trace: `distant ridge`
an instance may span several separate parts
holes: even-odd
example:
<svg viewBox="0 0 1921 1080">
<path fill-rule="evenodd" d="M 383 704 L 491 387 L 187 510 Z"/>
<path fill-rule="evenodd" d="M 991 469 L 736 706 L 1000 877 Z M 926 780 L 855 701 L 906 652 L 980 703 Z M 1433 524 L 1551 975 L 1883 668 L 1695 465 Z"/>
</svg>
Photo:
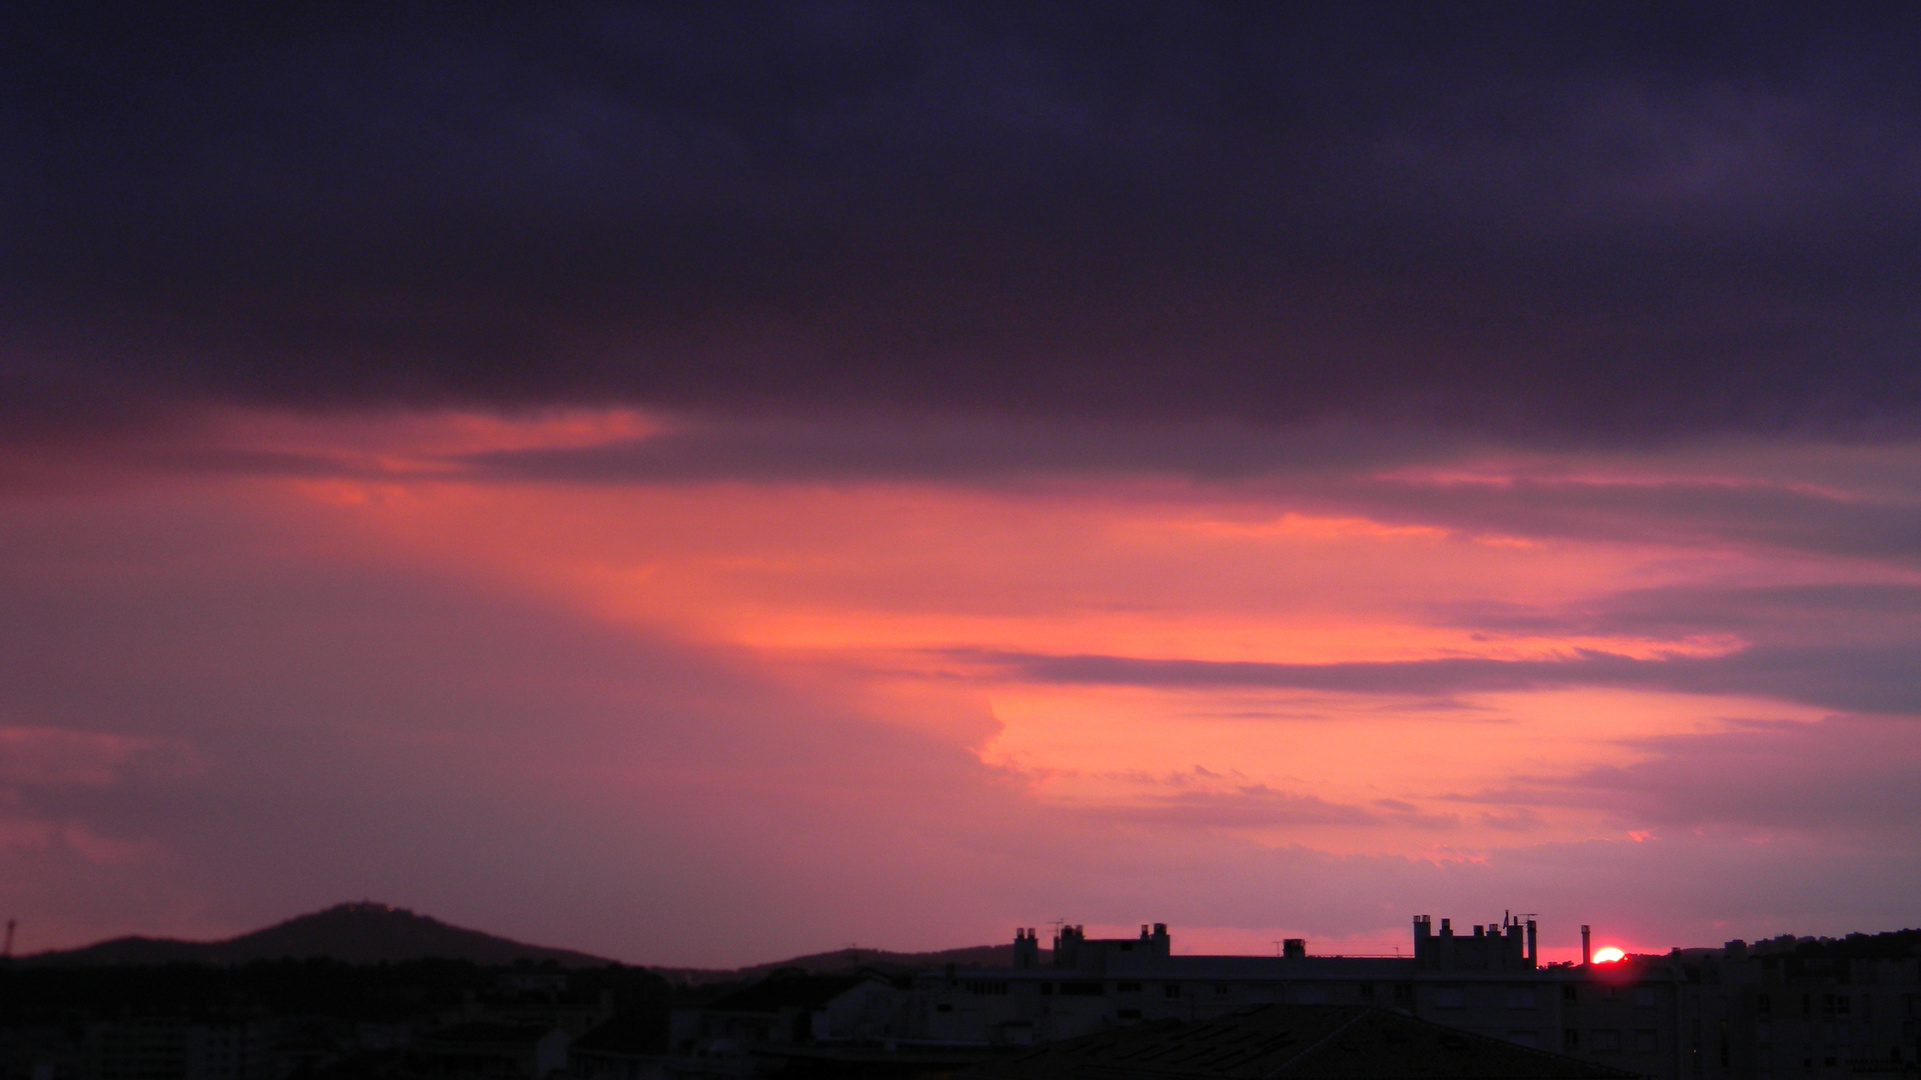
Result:
<svg viewBox="0 0 1921 1080">
<path fill-rule="evenodd" d="M 442 957 L 488 965 L 551 960 L 564 967 L 602 967 L 614 961 L 575 951 L 532 945 L 448 924 L 403 908 L 367 901 L 341 904 L 227 940 L 208 942 L 134 936 L 118 938 L 71 950 L 45 952 L 17 958 L 18 964 L 38 966 L 101 966 L 194 963 L 230 965 L 262 960 L 327 958 L 358 965 Z M 1011 943 L 926 952 L 905 953 L 853 947 L 734 969 L 648 967 L 673 982 L 689 986 L 760 980 L 782 969 L 824 973 L 866 968 L 892 974 L 903 974 L 951 963 L 960 966 L 1010 966 L 1014 963 Z"/>
<path fill-rule="evenodd" d="M 486 965 L 510 964 L 518 960 L 554 961 L 564 967 L 605 966 L 612 961 L 574 951 L 525 944 L 478 931 L 456 927 L 406 909 L 370 902 L 344 903 L 224 941 L 196 942 L 162 938 L 123 937 L 72 950 L 41 953 L 19 958 L 21 964 L 52 966 L 146 965 L 172 963 L 240 964 L 258 960 L 328 958 L 357 965 L 431 958 L 463 960 Z"/>
<path fill-rule="evenodd" d="M 966 947 L 932 952 L 905 953 L 853 947 L 735 969 L 714 969 L 649 967 L 671 982 L 686 985 L 758 980 L 783 970 L 798 970 L 813 974 L 837 972 L 864 968 L 892 974 L 905 974 L 951 963 L 959 967 L 1008 967 L 1014 964 L 1013 944 Z M 1051 953 L 1042 949 L 1040 962 L 1047 963 Z"/>
</svg>

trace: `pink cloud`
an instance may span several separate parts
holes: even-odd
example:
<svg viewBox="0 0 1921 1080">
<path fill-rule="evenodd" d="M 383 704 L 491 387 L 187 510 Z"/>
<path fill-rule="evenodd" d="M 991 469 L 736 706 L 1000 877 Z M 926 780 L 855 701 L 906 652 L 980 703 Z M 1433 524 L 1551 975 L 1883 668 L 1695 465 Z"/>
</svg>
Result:
<svg viewBox="0 0 1921 1080">
<path fill-rule="evenodd" d="M 1727 922 L 1819 933 L 1903 917 L 1882 894 L 1830 898 L 1790 871 L 1807 858 L 1893 886 L 1913 879 L 1902 712 L 1914 694 L 1905 562 L 1872 560 L 1876 544 L 1750 543 L 1760 516 L 1809 506 L 1849 529 L 1842 497 L 1717 503 L 1709 529 L 1685 494 L 1483 485 L 1462 503 L 1442 487 L 1336 489 L 1354 466 L 1329 459 L 1196 477 L 1135 475 L 1081 446 L 1046 480 L 819 468 L 591 477 L 506 468 L 524 450 L 645 446 L 636 418 L 414 418 L 341 422 L 261 417 L 217 429 L 222 448 L 279 449 L 325 468 L 167 466 L 124 481 L 0 503 L 0 710 L 17 721 L 0 731 L 0 784 L 12 789 L 6 899 L 73 941 L 114 931 L 225 932 L 351 896 L 372 896 L 516 935 L 660 963 L 742 963 L 860 940 L 902 948 L 977 942 L 1066 913 L 1085 923 L 1172 920 L 1221 936 L 1392 937 L 1415 911 L 1542 910 L 1558 925 L 1605 919 L 1640 944 L 1711 942 Z M 1660 883 L 1702 864 L 1719 868 L 1669 901 Z M 1793 727 L 1728 727 L 1725 715 L 1781 716 Z M 838 443 L 883 458 L 889 433 Z M 1889 714 L 1818 722 L 1839 703 Z M 667 426 L 690 445 L 729 433 Z"/>
</svg>

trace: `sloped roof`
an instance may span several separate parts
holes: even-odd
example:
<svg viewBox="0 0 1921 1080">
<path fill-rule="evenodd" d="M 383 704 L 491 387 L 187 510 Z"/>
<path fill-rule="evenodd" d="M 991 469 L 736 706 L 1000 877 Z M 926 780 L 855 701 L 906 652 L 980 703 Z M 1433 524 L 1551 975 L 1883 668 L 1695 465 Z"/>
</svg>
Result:
<svg viewBox="0 0 1921 1080">
<path fill-rule="evenodd" d="M 963 1075 L 970 1080 L 1259 1080 L 1266 1078 L 1328 1078 L 1332 1080 L 1414 1080 L 1418 1078 L 1486 1078 L 1490 1080 L 1621 1080 L 1636 1074 L 1461 1031 L 1389 1011 L 1357 1006 L 1267 1005 L 1243 1010 L 1212 1021 L 1157 1020 L 1063 1041 L 983 1065 Z"/>
<path fill-rule="evenodd" d="M 475 1045 L 531 1045 L 539 1042 L 556 1029 L 551 1024 L 522 1024 L 488 1021 L 477 1021 L 456 1024 L 427 1031 L 416 1037 L 415 1043 L 420 1046 Z"/>
<path fill-rule="evenodd" d="M 588 1031 L 572 1042 L 572 1049 L 583 1052 L 631 1055 L 663 1054 L 667 1048 L 667 1034 L 660 1016 L 637 1013 L 624 1013 L 614 1016 Z"/>
<path fill-rule="evenodd" d="M 710 1011 L 735 1012 L 777 1012 L 788 1008 L 809 1009 L 820 1008 L 856 987 L 868 982 L 881 981 L 867 975 L 785 975 L 771 978 L 723 997 L 705 1006 Z"/>
</svg>

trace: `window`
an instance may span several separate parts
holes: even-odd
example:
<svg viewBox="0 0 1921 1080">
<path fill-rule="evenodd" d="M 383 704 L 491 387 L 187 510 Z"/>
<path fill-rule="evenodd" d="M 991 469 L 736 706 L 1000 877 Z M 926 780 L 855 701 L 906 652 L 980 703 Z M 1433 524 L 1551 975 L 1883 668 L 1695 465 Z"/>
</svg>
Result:
<svg viewBox="0 0 1921 1080">
<path fill-rule="evenodd" d="M 1376 999 L 1376 986 L 1372 983 L 1361 983 L 1358 987 L 1358 994 L 1361 1000 L 1370 1002 Z"/>
<path fill-rule="evenodd" d="M 1435 988 L 1434 999 L 1434 1007 L 1444 1009 L 1457 1009 L 1465 1007 L 1465 1000 L 1464 989 L 1459 986 L 1441 986 Z"/>
<path fill-rule="evenodd" d="M 1105 996 L 1104 984 L 1097 981 L 1084 981 L 1080 982 L 1062 982 L 1059 987 L 1059 992 L 1064 996 Z"/>
<path fill-rule="evenodd" d="M 1216 984 L 1214 990 L 1217 995 L 1225 995 L 1229 992 L 1229 988 L 1227 984 Z"/>
<path fill-rule="evenodd" d="M 968 992 L 978 995 L 1005 995 L 1009 993 L 1009 984 L 1002 980 L 969 980 L 964 984 Z"/>
<path fill-rule="evenodd" d="M 1164 993 L 1167 998 L 1179 998 L 1181 995 L 1181 988 L 1179 984 L 1169 983 L 1164 985 Z"/>
<path fill-rule="evenodd" d="M 1506 1004 L 1508 1009 L 1532 1009 L 1536 1007 L 1535 989 L 1531 987 L 1511 987 L 1507 989 Z"/>
<path fill-rule="evenodd" d="M 1571 1004 L 1575 1003 L 1578 998 L 1578 987 L 1572 983 L 1563 985 L 1562 990 L 1562 997 L 1564 1002 Z"/>
<path fill-rule="evenodd" d="M 1292 988 L 1291 1000 L 1298 1004 L 1327 1004 L 1328 998 L 1325 987 L 1317 985 L 1297 985 Z"/>
<path fill-rule="evenodd" d="M 1137 993 L 1141 991 L 1142 983 L 1131 981 L 1123 981 L 1116 984 L 1116 988 L 1117 992 L 1126 993 Z"/>
<path fill-rule="evenodd" d="M 936 1005 L 936 1012 L 941 1013 L 951 1013 L 953 1010 L 953 1005 L 949 1003 L 940 1003 Z"/>
<path fill-rule="evenodd" d="M 1647 986 L 1636 986 L 1634 990 L 1634 1005 L 1638 1008 L 1654 1008 L 1658 1002 L 1656 988 Z"/>
<path fill-rule="evenodd" d="M 1122 1009 L 1117 1011 L 1117 1017 L 1122 1020 L 1138 1020 L 1142 1018 L 1142 1012 L 1138 1009 Z"/>
<path fill-rule="evenodd" d="M 1596 1029 L 1591 1032 L 1593 1049 L 1597 1052 L 1618 1052 L 1621 1048 L 1621 1041 L 1620 1032 L 1615 1029 Z"/>
<path fill-rule="evenodd" d="M 1568 1052 L 1575 1052 L 1579 1050 L 1581 1044 L 1579 1030 L 1569 1028 L 1563 1031 L 1563 1049 Z"/>
<path fill-rule="evenodd" d="M 1507 1034 L 1508 1041 L 1527 1048 L 1537 1048 L 1537 1033 L 1532 1030 L 1510 1030 Z"/>
<path fill-rule="evenodd" d="M 1770 1015 L 1771 1009 L 1771 999 L 1769 994 L 1763 993 L 1757 995 L 1756 1002 L 1756 1009 L 1758 1014 L 1764 1016 Z"/>
<path fill-rule="evenodd" d="M 1638 1053 L 1653 1053 L 1658 1051 L 1658 1032 L 1651 1029 L 1637 1029 L 1634 1034 L 1634 1050 Z"/>
<path fill-rule="evenodd" d="M 1851 1011 L 1851 997 L 1848 995 L 1840 995 L 1837 999 L 1837 1012 L 1841 1015 L 1849 1015 Z"/>
<path fill-rule="evenodd" d="M 1397 983 L 1394 988 L 1394 1000 L 1396 1005 L 1411 1007 L 1414 1002 L 1414 986 L 1409 983 Z"/>
</svg>

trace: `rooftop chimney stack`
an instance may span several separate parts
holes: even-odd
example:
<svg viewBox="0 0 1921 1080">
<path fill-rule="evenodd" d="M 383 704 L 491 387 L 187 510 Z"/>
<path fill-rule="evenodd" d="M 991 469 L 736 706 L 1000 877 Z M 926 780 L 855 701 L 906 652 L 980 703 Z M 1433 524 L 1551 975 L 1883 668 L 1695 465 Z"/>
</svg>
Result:
<svg viewBox="0 0 1921 1080">
<path fill-rule="evenodd" d="M 1581 928 L 1582 948 L 1581 966 L 1590 965 L 1592 956 L 1591 935 L 1590 925 L 1583 924 Z"/>
<path fill-rule="evenodd" d="M 1037 928 L 1017 928 L 1016 937 L 1014 944 L 1014 967 L 1023 969 L 1037 967 L 1039 953 Z"/>
</svg>

